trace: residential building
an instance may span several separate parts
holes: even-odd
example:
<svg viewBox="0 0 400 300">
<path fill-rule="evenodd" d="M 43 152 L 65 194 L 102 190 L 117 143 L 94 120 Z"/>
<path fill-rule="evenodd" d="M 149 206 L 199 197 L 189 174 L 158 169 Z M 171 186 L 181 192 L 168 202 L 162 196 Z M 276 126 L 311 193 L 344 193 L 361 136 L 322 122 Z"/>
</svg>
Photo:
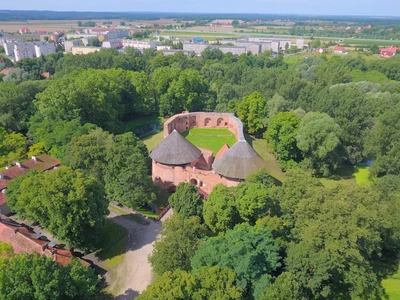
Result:
<svg viewBox="0 0 400 300">
<path fill-rule="evenodd" d="M 105 48 L 121 48 L 122 46 L 122 41 L 119 39 L 115 39 L 113 40 L 105 41 L 102 43 L 102 47 Z"/>
<path fill-rule="evenodd" d="M 192 51 L 185 51 L 181 49 L 172 49 L 168 50 L 162 50 L 162 53 L 165 55 L 173 55 L 177 53 L 181 52 L 185 55 L 190 56 L 192 56 L 196 54 Z"/>
<path fill-rule="evenodd" d="M 73 55 L 85 55 L 90 53 L 94 53 L 99 51 L 102 49 L 98 47 L 72 47 L 72 49 L 71 51 Z"/>
<path fill-rule="evenodd" d="M 317 50 L 316 48 L 316 53 L 317 53 L 321 54 L 326 52 L 326 49 L 324 48 L 318 48 Z"/>
<path fill-rule="evenodd" d="M 218 46 L 214 48 L 221 50 L 224 54 L 228 53 L 232 53 L 233 55 L 237 55 L 246 54 L 247 52 L 246 47 L 228 46 Z"/>
<path fill-rule="evenodd" d="M 191 51 L 195 53 L 197 54 L 195 55 L 200 55 L 207 47 L 211 47 L 210 46 L 209 44 L 199 43 L 192 43 L 184 42 L 183 45 L 183 50 L 186 51 Z"/>
<path fill-rule="evenodd" d="M 66 52 L 68 53 L 72 52 L 72 48 L 75 47 L 82 46 L 83 44 L 83 42 L 79 39 L 75 39 L 77 40 L 69 40 L 64 42 L 65 53 Z"/>
<path fill-rule="evenodd" d="M 156 50 L 159 51 L 167 50 L 171 50 L 171 46 L 161 45 L 160 46 L 156 46 Z"/>
<path fill-rule="evenodd" d="M 21 34 L 25 34 L 30 33 L 30 32 L 29 28 L 24 27 L 24 28 L 19 29 L 19 33 Z"/>
<path fill-rule="evenodd" d="M 125 47 L 131 47 L 136 48 L 140 50 L 151 49 L 156 49 L 156 46 L 154 41 L 144 40 L 133 40 L 123 39 L 122 42 L 122 46 Z"/>
<path fill-rule="evenodd" d="M 28 58 L 34 58 L 36 53 L 35 52 L 34 44 L 32 43 L 19 42 L 14 44 L 14 51 L 15 61 L 17 62 L 23 59 Z"/>
<path fill-rule="evenodd" d="M 56 54 L 56 48 L 54 43 L 38 43 L 40 44 L 34 45 L 36 57 L 46 56 L 52 54 Z"/>
<path fill-rule="evenodd" d="M 0 172 L 0 214 L 7 215 L 11 213 L 11 212 L 7 204 L 6 192 L 8 183 L 15 178 L 27 174 L 31 170 L 35 170 L 41 172 L 52 170 L 60 166 L 60 161 L 57 159 L 45 154 L 36 157 L 34 156 L 29 160 L 22 163 L 18 162 L 15 163 L 15 166 L 8 168 L 6 167 L 5 171 Z"/>
<path fill-rule="evenodd" d="M 396 46 L 393 46 L 385 48 L 380 48 L 380 55 L 383 57 L 391 57 L 395 56 L 399 48 L 396 47 Z"/>
<path fill-rule="evenodd" d="M 302 38 L 297 38 L 296 41 L 296 45 L 298 49 L 302 50 L 304 46 L 304 39 Z"/>
<path fill-rule="evenodd" d="M 8 56 L 14 56 L 14 44 L 13 42 L 8 40 L 4 40 L 3 42 L 3 46 L 5 50 L 5 54 Z"/>
<path fill-rule="evenodd" d="M 336 54 L 345 54 L 346 52 L 344 47 L 336 46 L 334 49 L 333 53 Z"/>
</svg>

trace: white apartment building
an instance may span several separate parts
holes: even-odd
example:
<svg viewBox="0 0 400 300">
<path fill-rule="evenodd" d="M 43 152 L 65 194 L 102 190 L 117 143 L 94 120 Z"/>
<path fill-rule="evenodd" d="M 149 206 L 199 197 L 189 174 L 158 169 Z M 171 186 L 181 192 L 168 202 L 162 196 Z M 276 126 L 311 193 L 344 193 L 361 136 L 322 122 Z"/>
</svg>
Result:
<svg viewBox="0 0 400 300">
<path fill-rule="evenodd" d="M 19 42 L 14 44 L 14 53 L 15 59 L 17 62 L 23 59 L 28 58 L 34 58 L 36 53 L 35 52 L 34 44 L 32 43 Z"/>
<path fill-rule="evenodd" d="M 210 47 L 211 46 L 207 44 L 191 43 L 185 43 L 187 42 L 183 43 L 183 50 L 186 51 L 191 51 L 195 52 L 195 54 L 199 55 L 208 47 Z"/>
<path fill-rule="evenodd" d="M 47 55 L 56 54 L 56 48 L 54 43 L 41 43 L 34 45 L 34 46 L 36 57 L 47 56 Z"/>
<path fill-rule="evenodd" d="M 102 48 L 94 47 L 72 47 L 72 54 L 75 55 L 85 55 L 90 53 L 94 53 L 100 51 L 101 49 Z"/>
<path fill-rule="evenodd" d="M 102 43 L 102 47 L 105 48 L 120 48 L 122 47 L 122 43 L 120 39 L 115 39 L 113 40 L 105 41 Z"/>
<path fill-rule="evenodd" d="M 156 49 L 156 46 L 154 41 L 136 40 L 131 40 L 123 39 L 122 42 L 122 46 L 125 47 L 131 47 L 136 48 L 140 50 L 151 49 Z"/>
</svg>

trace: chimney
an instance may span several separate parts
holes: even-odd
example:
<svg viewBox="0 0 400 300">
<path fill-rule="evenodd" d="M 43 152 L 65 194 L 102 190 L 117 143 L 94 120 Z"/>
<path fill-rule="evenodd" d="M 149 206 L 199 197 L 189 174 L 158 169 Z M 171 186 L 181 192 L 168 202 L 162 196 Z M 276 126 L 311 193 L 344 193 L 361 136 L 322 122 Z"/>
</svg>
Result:
<svg viewBox="0 0 400 300">
<path fill-rule="evenodd" d="M 22 166 L 20 162 L 16 162 L 16 165 L 20 168 L 22 168 Z"/>
<path fill-rule="evenodd" d="M 35 156 L 30 157 L 35 161 L 37 161 L 37 157 Z"/>
</svg>

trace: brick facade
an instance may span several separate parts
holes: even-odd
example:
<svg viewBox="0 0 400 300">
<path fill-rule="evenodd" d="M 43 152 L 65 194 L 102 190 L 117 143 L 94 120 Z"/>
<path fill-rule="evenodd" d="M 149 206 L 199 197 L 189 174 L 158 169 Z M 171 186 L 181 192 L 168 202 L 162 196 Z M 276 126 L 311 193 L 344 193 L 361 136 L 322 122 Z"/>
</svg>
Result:
<svg viewBox="0 0 400 300">
<path fill-rule="evenodd" d="M 227 186 L 237 186 L 242 180 L 224 177 L 214 172 L 211 167 L 214 160 L 212 152 L 208 150 L 200 149 L 203 155 L 198 159 L 187 165 L 181 166 L 175 166 L 167 165 L 152 161 L 152 177 L 154 182 L 159 186 L 164 188 L 173 190 L 179 183 L 184 182 L 192 183 L 199 187 L 203 191 L 208 194 L 212 191 L 213 187 L 218 184 L 223 184 Z M 192 113 L 184 113 L 172 116 L 164 125 L 164 138 L 174 131 L 183 132 L 193 128 L 225 128 L 231 131 L 235 136 L 237 141 L 244 140 L 242 125 L 241 121 L 232 114 L 224 113 L 217 113 L 196 112 Z M 228 149 L 222 149 L 225 151 Z"/>
</svg>

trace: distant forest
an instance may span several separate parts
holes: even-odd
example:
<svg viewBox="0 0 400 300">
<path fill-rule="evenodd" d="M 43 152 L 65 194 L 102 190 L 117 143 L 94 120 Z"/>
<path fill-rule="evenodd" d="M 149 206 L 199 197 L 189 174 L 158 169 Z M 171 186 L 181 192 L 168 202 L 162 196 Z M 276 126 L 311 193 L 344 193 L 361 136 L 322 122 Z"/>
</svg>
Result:
<svg viewBox="0 0 400 300">
<path fill-rule="evenodd" d="M 157 20 L 161 18 L 169 18 L 181 20 L 206 19 L 206 20 L 223 19 L 238 19 L 246 21 L 257 20 L 272 20 L 281 19 L 297 21 L 318 20 L 344 22 L 351 22 L 375 24 L 383 24 L 396 22 L 400 20 L 400 17 L 396 17 L 376 18 L 368 16 L 330 16 L 306 15 L 252 14 L 218 13 L 187 13 L 165 12 L 72 12 L 48 11 L 0 10 L 0 21 L 15 21 L 38 20 L 71 20 L 110 19 L 123 19 L 131 21 L 138 20 Z"/>
</svg>

